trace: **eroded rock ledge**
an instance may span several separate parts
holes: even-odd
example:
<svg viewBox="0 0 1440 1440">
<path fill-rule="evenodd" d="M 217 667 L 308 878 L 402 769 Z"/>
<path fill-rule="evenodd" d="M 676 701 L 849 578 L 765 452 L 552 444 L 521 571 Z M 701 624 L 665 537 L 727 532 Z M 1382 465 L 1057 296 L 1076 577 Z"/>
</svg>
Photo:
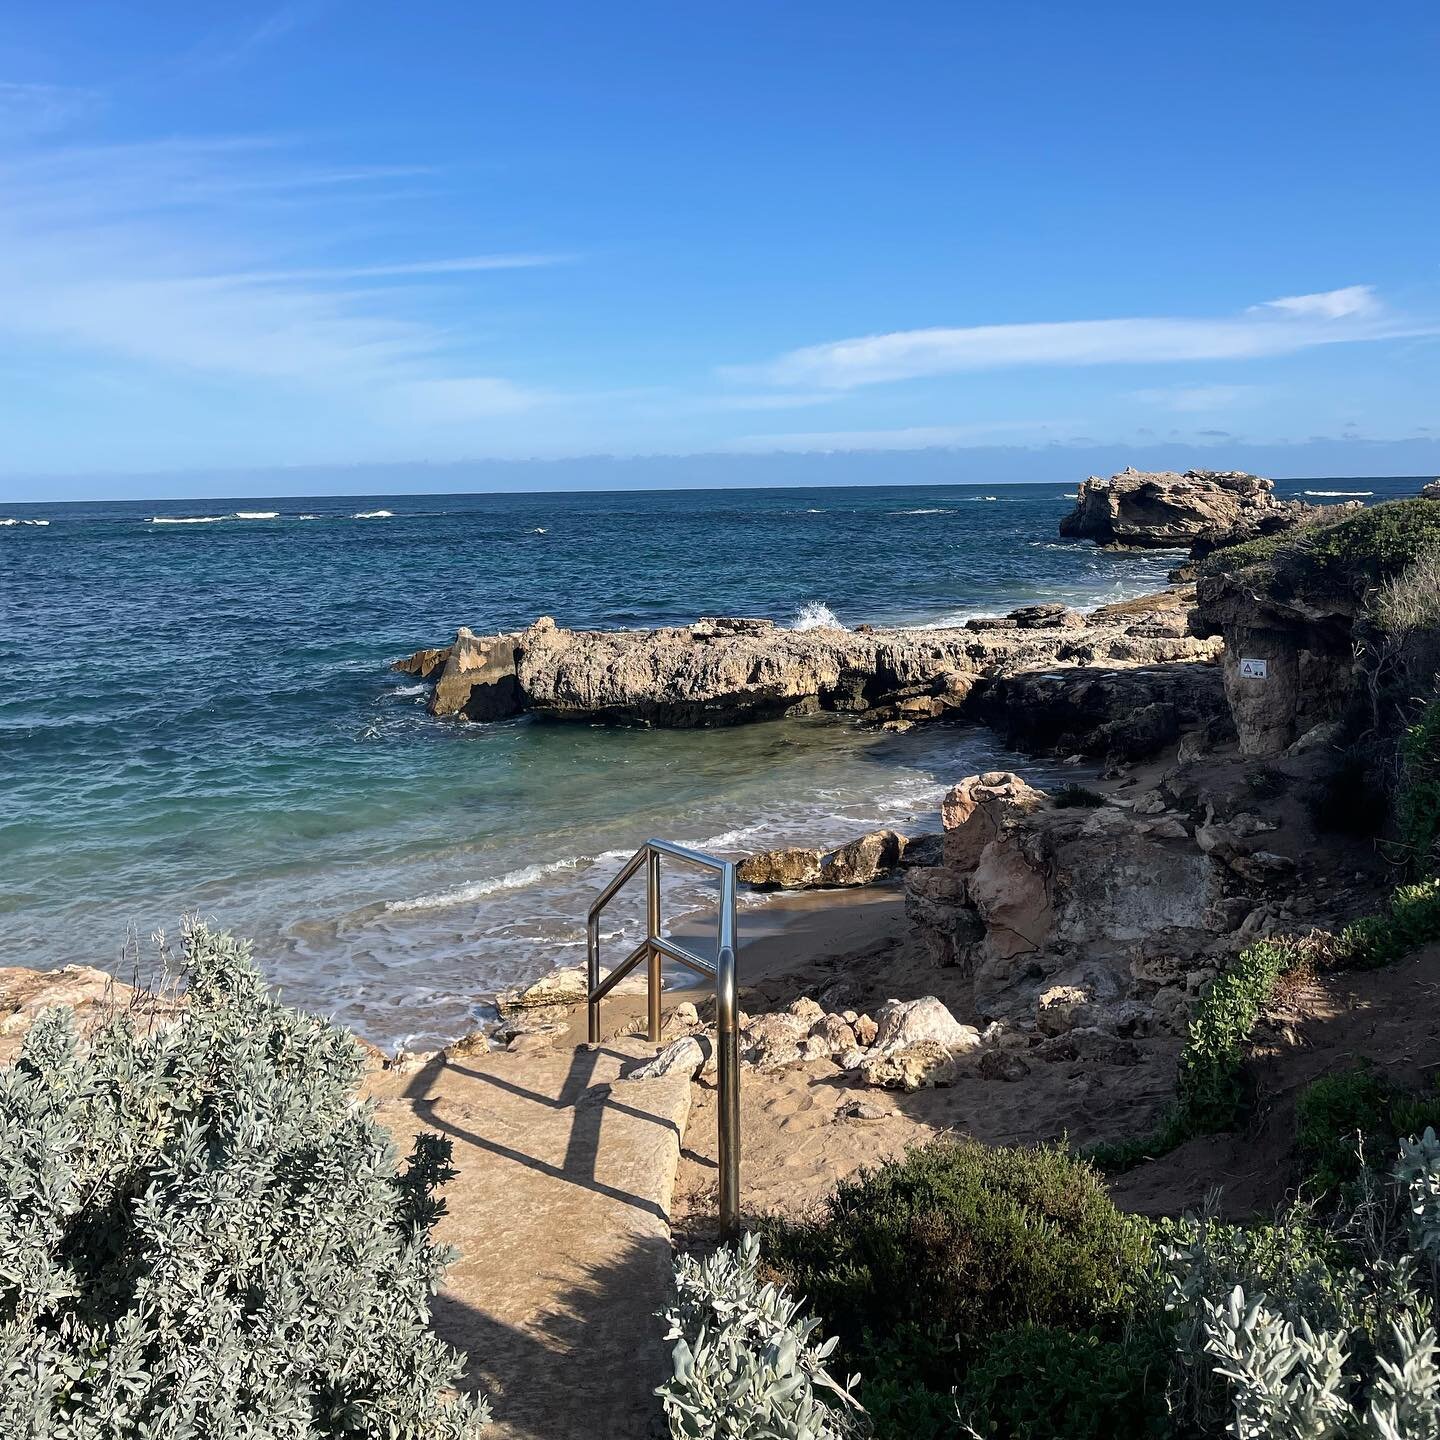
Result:
<svg viewBox="0 0 1440 1440">
<path fill-rule="evenodd" d="M 1074 707 L 1088 731 L 1134 711 L 1138 692 L 1150 703 L 1155 681 L 1142 675 L 1129 687 L 1101 681 L 1106 676 L 1165 666 L 1164 704 L 1181 704 L 1184 724 L 1221 708 L 1216 641 L 1187 633 L 1193 592 L 1182 588 L 1082 615 L 1061 606 L 1036 606 L 953 628 L 784 629 L 767 620 L 709 617 L 689 626 L 637 631 L 566 630 L 547 617 L 520 632 L 479 636 L 462 627 L 451 646 L 419 650 L 395 667 L 433 682 L 429 713 L 480 722 L 529 713 L 548 719 L 674 728 L 711 727 L 823 711 L 854 713 L 895 727 L 941 717 L 978 720 L 1005 728 L 1021 710 L 1033 711 L 1034 691 L 1006 685 L 1022 676 L 1061 676 L 1087 688 L 1090 699 Z M 1017 736 L 1036 745 L 1060 739 L 1015 723 Z"/>
<path fill-rule="evenodd" d="M 1092 476 L 1080 485 L 1075 510 L 1060 521 L 1061 536 L 1093 540 L 1101 545 L 1146 548 L 1190 547 L 1193 558 L 1257 537 L 1335 519 L 1336 507 L 1312 505 L 1300 500 L 1277 500 L 1271 479 L 1236 471 L 1141 472 L 1129 467 L 1107 479 Z"/>
</svg>

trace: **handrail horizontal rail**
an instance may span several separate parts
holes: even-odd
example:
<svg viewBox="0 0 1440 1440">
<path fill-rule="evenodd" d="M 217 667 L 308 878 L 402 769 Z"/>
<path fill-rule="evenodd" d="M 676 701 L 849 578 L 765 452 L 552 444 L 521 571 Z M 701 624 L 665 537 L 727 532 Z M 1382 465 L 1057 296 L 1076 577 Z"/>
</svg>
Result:
<svg viewBox="0 0 1440 1440">
<path fill-rule="evenodd" d="M 740 1117 L 736 965 L 736 864 L 675 843 L 652 838 L 641 845 L 607 884 L 587 912 L 587 987 L 589 1040 L 592 1046 L 600 1042 L 600 1001 L 644 960 L 648 960 L 647 987 L 648 1035 L 652 1044 L 660 1041 L 662 962 L 665 957 L 715 982 L 718 1103 L 720 1220 L 723 1231 L 733 1231 L 738 1223 Z M 713 872 L 721 878 L 716 960 L 713 964 L 678 942 L 661 935 L 660 861 L 663 856 Z M 647 916 L 645 937 L 620 965 L 601 978 L 599 918 L 606 907 L 643 866 L 647 871 Z"/>
<path fill-rule="evenodd" d="M 662 937 L 656 937 L 651 943 L 664 955 L 674 961 L 709 978 L 714 978 L 717 973 L 715 965 L 675 942 Z"/>
</svg>

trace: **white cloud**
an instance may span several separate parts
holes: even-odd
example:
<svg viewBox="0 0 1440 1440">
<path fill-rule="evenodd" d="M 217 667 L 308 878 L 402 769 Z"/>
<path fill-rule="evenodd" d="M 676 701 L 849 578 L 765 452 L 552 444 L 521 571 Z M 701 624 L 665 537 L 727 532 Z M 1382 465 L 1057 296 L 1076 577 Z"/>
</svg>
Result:
<svg viewBox="0 0 1440 1440">
<path fill-rule="evenodd" d="M 401 411 L 409 418 L 425 423 L 454 423 L 517 413 L 534 408 L 550 398 L 543 392 L 526 388 L 500 377 L 463 377 L 415 381 L 396 387 L 393 397 Z"/>
<path fill-rule="evenodd" d="M 1367 315 L 1379 313 L 1381 306 L 1372 286 L 1357 285 L 1331 291 L 1276 299 L 1251 308 L 1250 314 L 1272 310 L 1295 316 L 1313 316 L 1328 319 L 1337 319 L 1355 315 Z"/>
<path fill-rule="evenodd" d="M 897 451 L 953 447 L 987 440 L 996 441 L 1008 439 L 1015 443 L 1052 438 L 1051 432 L 1073 426 L 1073 421 L 1019 421 L 950 425 L 920 426 L 883 429 L 809 432 L 744 436 L 728 443 L 724 448 L 745 453 L 786 452 Z"/>
<path fill-rule="evenodd" d="M 1255 306 L 1237 316 L 1208 318 L 1157 317 L 1005 324 L 955 328 L 930 328 L 853 338 L 795 349 L 766 364 L 727 368 L 726 377 L 775 384 L 840 389 L 954 373 L 1033 365 L 1074 366 L 1212 361 L 1282 355 L 1325 344 L 1439 333 L 1440 325 L 1388 315 L 1367 286 L 1354 286 L 1324 294 L 1294 297 Z"/>
<path fill-rule="evenodd" d="M 346 228 L 335 220 L 357 205 L 382 207 L 394 179 L 426 173 L 413 167 L 307 165 L 289 146 L 260 137 L 162 141 L 138 145 L 36 148 L 0 160 L 0 335 L 81 355 L 193 374 L 248 379 L 296 390 L 352 392 L 364 403 L 411 385 L 453 383 L 448 408 L 491 415 L 516 404 L 492 375 L 477 388 L 456 357 L 465 338 L 448 322 L 430 321 L 406 283 L 358 288 L 348 281 L 411 280 L 544 266 L 563 258 L 538 254 L 472 254 L 446 258 L 362 257 L 354 263 L 294 265 L 321 240 Z"/>
<path fill-rule="evenodd" d="M 1209 413 L 1252 402 L 1262 393 L 1261 387 L 1241 385 L 1211 384 L 1148 388 L 1132 392 L 1129 398 L 1141 403 L 1181 413 Z"/>
</svg>

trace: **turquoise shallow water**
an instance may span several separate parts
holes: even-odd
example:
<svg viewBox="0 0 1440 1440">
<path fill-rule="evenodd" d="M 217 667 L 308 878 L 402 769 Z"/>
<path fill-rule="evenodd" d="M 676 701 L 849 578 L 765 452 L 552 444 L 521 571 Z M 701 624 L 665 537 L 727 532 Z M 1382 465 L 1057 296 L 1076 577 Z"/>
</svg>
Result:
<svg viewBox="0 0 1440 1440">
<path fill-rule="evenodd" d="M 467 623 L 479 631 L 523 625 L 544 612 L 569 625 L 648 626 L 714 613 L 761 615 L 794 624 L 810 605 L 826 605 L 842 621 L 942 623 L 1043 598 L 1088 605 L 1158 587 L 1174 555 L 1110 555 L 1056 538 L 1069 498 L 1060 485 L 300 499 L 0 507 L 0 921 L 0 964 L 114 963 L 129 929 L 143 936 L 196 910 L 255 938 L 260 957 L 291 999 L 336 1014 L 378 1041 L 424 1043 L 466 1029 L 478 996 L 583 957 L 581 918 L 588 897 L 647 833 L 735 853 L 780 843 L 833 843 L 882 822 L 924 829 L 946 784 L 1005 758 L 985 733 L 948 729 L 890 737 L 833 717 L 699 733 L 629 732 L 517 722 L 478 728 L 428 719 L 422 690 L 386 663 Z M 703 889 L 677 876 L 666 899 L 677 916 L 704 905 Z M 1333 481 L 1287 487 L 1391 494 L 1390 482 Z"/>
</svg>

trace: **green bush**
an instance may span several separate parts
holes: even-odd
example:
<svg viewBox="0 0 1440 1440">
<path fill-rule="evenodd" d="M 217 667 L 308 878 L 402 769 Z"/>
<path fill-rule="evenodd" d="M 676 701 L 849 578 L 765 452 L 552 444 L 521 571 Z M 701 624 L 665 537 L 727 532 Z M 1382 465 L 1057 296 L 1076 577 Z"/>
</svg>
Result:
<svg viewBox="0 0 1440 1440">
<path fill-rule="evenodd" d="M 857 1347 L 867 1329 L 882 1335 L 904 1325 L 937 1326 L 963 1343 L 1020 1324 L 1096 1326 L 1119 1323 L 1144 1279 L 1150 1252 L 1145 1224 L 1116 1210 L 1096 1170 L 1058 1145 L 994 1149 L 969 1138 L 954 1138 L 911 1149 L 903 1159 L 838 1184 L 817 1218 L 804 1222 L 770 1221 L 766 1246 L 771 1261 L 794 1290 L 809 1297 L 847 1344 Z"/>
<path fill-rule="evenodd" d="M 196 926 L 185 935 L 188 1000 L 174 1025 L 160 1029 L 129 1013 L 113 1016 L 82 1046 L 68 1010 L 49 1011 L 31 1028 L 16 1064 L 0 1074 L 0 1434 L 20 1440 L 184 1440 L 202 1435 L 375 1440 L 470 1440 L 488 1419 L 485 1407 L 453 1396 L 460 1358 L 429 1330 L 430 1299 L 449 1257 L 430 1238 L 443 1206 L 435 1190 L 450 1175 L 448 1142 L 424 1135 L 399 1171 L 390 1138 L 355 1097 L 364 1062 L 353 1036 L 272 1000 L 241 942 Z"/>
<path fill-rule="evenodd" d="M 1401 776 L 1396 805 L 1397 839 L 1401 861 L 1412 878 L 1433 873 L 1440 850 L 1440 705 L 1431 703 L 1424 708 L 1417 723 L 1407 728 L 1400 746 Z"/>
<path fill-rule="evenodd" d="M 1170 1371 L 1169 1338 L 1157 1329 L 1148 1329 L 1143 1338 L 1114 1340 L 1090 1333 L 1022 1325 L 985 1341 L 967 1371 L 957 1396 L 958 1412 L 977 1433 L 1001 1440 L 1112 1440 L 1116 1437 L 1166 1436 L 1173 1433 L 1167 1417 L 1166 1394 Z"/>
<path fill-rule="evenodd" d="M 1420 946 L 1440 939 L 1440 877 L 1398 887 L 1393 893 L 1384 912 L 1366 917 L 1347 926 L 1337 938 L 1331 962 L 1353 968 L 1376 968 L 1402 958 Z"/>
<path fill-rule="evenodd" d="M 1440 544 L 1440 502 L 1415 498 L 1383 503 L 1327 524 L 1266 536 L 1215 552 L 1198 564 L 1197 573 L 1203 577 L 1229 574 L 1253 565 L 1267 564 L 1290 585 L 1342 583 L 1356 593 L 1372 588 L 1405 570 Z"/>
<path fill-rule="evenodd" d="M 1297 944 L 1276 938 L 1254 942 L 1240 953 L 1235 964 L 1215 980 L 1197 1007 L 1179 1063 L 1177 1075 L 1177 1101 L 1186 1135 L 1206 1134 L 1230 1128 L 1239 1120 L 1247 1098 L 1242 1062 L 1244 1043 L 1267 1003 L 1280 976 L 1297 961 Z"/>
<path fill-rule="evenodd" d="M 1394 1084 L 1365 1065 L 1318 1078 L 1301 1093 L 1296 1105 L 1296 1131 L 1297 1151 L 1306 1188 L 1316 1201 L 1329 1200 L 1358 1177 L 1360 1163 L 1356 1137 L 1361 1136 L 1381 1154 L 1389 1154 L 1394 1147 L 1392 1111 L 1397 1092 Z"/>
<path fill-rule="evenodd" d="M 771 1220 L 766 1227 L 766 1254 L 785 1283 L 811 1300 L 866 1377 L 860 1393 L 878 1437 L 952 1436 L 959 1433 L 951 1390 L 995 1335 L 1025 1325 L 1093 1332 L 1102 1339 L 1119 1339 L 1136 1301 L 1154 1288 L 1148 1223 L 1118 1212 L 1094 1169 L 1057 1146 L 991 1148 L 965 1137 L 914 1148 L 899 1160 L 839 1184 L 816 1217 L 806 1221 Z"/>
</svg>

